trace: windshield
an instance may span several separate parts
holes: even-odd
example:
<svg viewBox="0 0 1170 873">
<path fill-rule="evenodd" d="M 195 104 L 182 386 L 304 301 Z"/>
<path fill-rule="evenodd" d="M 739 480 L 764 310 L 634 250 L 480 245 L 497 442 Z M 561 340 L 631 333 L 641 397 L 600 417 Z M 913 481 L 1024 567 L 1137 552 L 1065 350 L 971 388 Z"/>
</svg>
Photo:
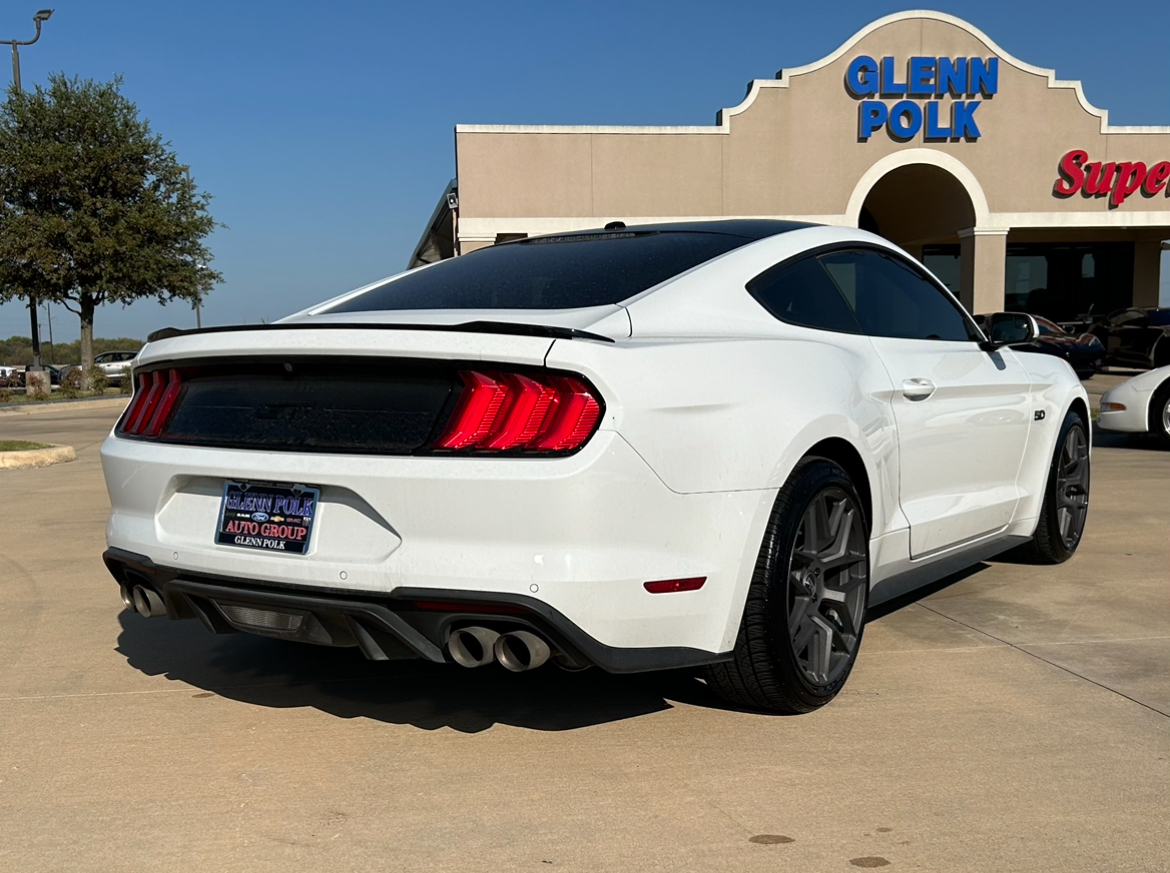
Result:
<svg viewBox="0 0 1170 873">
<path fill-rule="evenodd" d="M 572 309 L 618 303 L 702 263 L 755 240 L 747 237 L 723 233 L 699 232 L 627 232 L 618 231 L 530 239 L 493 246 L 404 274 L 328 309 L 329 313 L 426 309 Z"/>
</svg>

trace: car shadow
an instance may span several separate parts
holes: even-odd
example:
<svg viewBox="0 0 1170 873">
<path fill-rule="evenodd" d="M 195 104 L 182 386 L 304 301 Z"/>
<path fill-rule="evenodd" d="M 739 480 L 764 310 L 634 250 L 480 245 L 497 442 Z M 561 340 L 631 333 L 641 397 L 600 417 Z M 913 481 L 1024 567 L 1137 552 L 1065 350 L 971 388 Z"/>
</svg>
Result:
<svg viewBox="0 0 1170 873">
<path fill-rule="evenodd" d="M 1170 443 L 1156 435 L 1127 433 L 1108 431 L 1094 427 L 1092 435 L 1092 447 L 1097 448 L 1116 448 L 1170 452 Z"/>
<path fill-rule="evenodd" d="M 123 611 L 117 649 L 135 669 L 240 702 L 274 708 L 310 707 L 343 719 L 361 718 L 431 730 L 446 728 L 473 734 L 501 724 L 541 731 L 566 731 L 672 710 L 674 702 L 723 709 L 724 704 L 689 670 L 615 676 L 596 669 L 568 673 L 550 665 L 529 673 L 513 674 L 496 665 L 472 670 L 418 660 L 371 662 L 353 648 L 332 648 L 245 635 L 212 635 L 197 622 L 149 619 Z"/>
</svg>

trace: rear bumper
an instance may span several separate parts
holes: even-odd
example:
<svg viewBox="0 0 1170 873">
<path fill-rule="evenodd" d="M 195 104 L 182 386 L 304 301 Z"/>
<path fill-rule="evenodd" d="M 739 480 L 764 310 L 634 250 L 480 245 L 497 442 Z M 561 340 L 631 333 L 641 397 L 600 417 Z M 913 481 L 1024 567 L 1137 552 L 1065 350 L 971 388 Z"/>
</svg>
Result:
<svg viewBox="0 0 1170 873">
<path fill-rule="evenodd" d="M 574 628 L 601 649 L 587 660 L 609 669 L 652 669 L 679 664 L 680 658 L 652 655 L 629 662 L 606 650 L 689 650 L 682 663 L 711 660 L 732 649 L 747 589 L 775 491 L 680 494 L 668 489 L 625 440 L 612 431 L 599 431 L 581 451 L 569 457 L 542 459 L 397 457 L 278 453 L 168 445 L 110 437 L 102 447 L 102 459 L 112 508 L 107 530 L 107 545 L 165 570 L 164 587 L 176 581 L 333 596 L 383 605 L 430 591 L 434 599 L 468 598 L 526 604 L 558 626 Z M 322 489 L 309 552 L 304 556 L 265 553 L 214 543 L 224 479 L 304 483 Z M 645 581 L 699 577 L 708 579 L 699 591 L 650 595 Z"/>
<path fill-rule="evenodd" d="M 597 666 L 609 672 L 624 673 L 691 667 L 728 660 L 731 652 L 719 654 L 685 647 L 621 648 L 603 645 L 551 606 L 529 596 L 401 588 L 391 596 L 281 587 L 213 577 L 188 577 L 173 568 L 156 566 L 147 556 L 109 548 L 102 557 L 115 581 L 127 588 L 145 586 L 161 596 L 170 620 L 197 619 L 213 634 L 248 633 L 322 645 L 359 648 L 369 660 L 419 659 L 446 663 L 445 646 L 452 628 L 474 624 L 502 631 L 532 629 L 553 646 L 562 665 L 571 668 Z M 420 608 L 420 602 L 438 608 Z M 273 615 L 284 620 L 272 622 Z"/>
</svg>

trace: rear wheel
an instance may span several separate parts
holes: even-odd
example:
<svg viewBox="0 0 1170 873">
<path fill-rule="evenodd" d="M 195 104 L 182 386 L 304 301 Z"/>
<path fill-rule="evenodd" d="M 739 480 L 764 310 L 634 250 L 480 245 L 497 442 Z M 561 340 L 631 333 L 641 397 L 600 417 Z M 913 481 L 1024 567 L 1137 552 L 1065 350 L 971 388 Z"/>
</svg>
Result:
<svg viewBox="0 0 1170 873">
<path fill-rule="evenodd" d="M 1058 438 L 1046 488 L 1040 516 L 1032 545 L 1035 556 L 1047 563 L 1061 563 L 1071 558 L 1080 543 L 1088 512 L 1090 473 L 1088 433 L 1082 418 L 1070 410 L 1064 421 Z"/>
<path fill-rule="evenodd" d="M 1149 415 L 1149 433 L 1159 436 L 1165 444 L 1170 444 L 1170 381 L 1167 381 L 1155 391 L 1151 400 Z"/>
<path fill-rule="evenodd" d="M 732 661 L 705 668 L 708 682 L 718 693 L 737 705 L 783 713 L 807 713 L 829 702 L 841 690 L 853 666 L 861 640 L 868 597 L 868 535 L 864 513 L 853 482 L 841 467 L 826 459 L 810 458 L 799 463 L 777 497 L 752 579 Z"/>
</svg>

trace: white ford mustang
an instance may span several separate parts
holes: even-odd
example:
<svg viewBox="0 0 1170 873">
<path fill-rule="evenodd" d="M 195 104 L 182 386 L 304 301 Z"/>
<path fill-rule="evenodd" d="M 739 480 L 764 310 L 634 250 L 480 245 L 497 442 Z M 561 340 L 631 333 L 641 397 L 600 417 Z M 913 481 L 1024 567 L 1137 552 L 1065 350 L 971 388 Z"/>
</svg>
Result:
<svg viewBox="0 0 1170 873">
<path fill-rule="evenodd" d="M 729 220 L 587 231 L 513 241 L 405 273 L 269 325 L 158 332 L 136 359 L 134 399 L 101 450 L 111 504 L 105 559 L 127 606 L 144 615 L 199 620 L 214 633 L 243 632 L 358 649 L 371 659 L 416 658 L 526 670 L 546 662 L 620 672 L 702 666 L 710 685 L 739 705 L 806 713 L 832 699 L 844 684 L 858 653 L 867 608 L 1020 544 L 1055 564 L 1076 551 L 1088 511 L 1090 414 L 1085 391 L 1062 359 L 1009 350 L 1036 330 L 1030 316 L 999 314 L 988 341 L 945 288 L 901 250 L 865 231 L 775 221 Z"/>
</svg>

